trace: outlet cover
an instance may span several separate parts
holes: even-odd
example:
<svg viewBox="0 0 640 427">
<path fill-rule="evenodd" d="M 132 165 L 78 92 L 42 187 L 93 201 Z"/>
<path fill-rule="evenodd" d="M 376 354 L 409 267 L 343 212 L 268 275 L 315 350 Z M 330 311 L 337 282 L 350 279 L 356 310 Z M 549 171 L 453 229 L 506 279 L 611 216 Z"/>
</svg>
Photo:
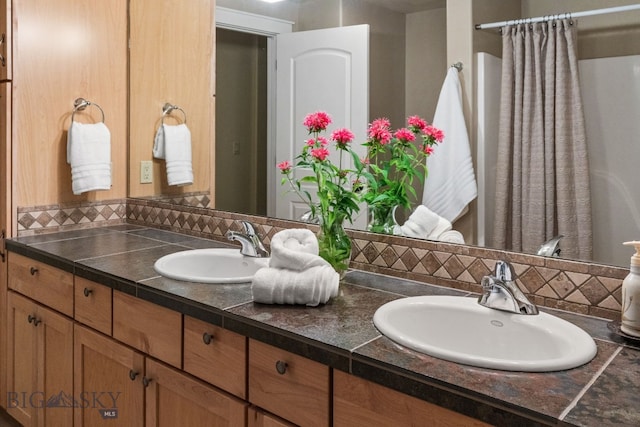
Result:
<svg viewBox="0 0 640 427">
<path fill-rule="evenodd" d="M 151 161 L 143 161 L 145 160 L 141 161 L 140 176 L 140 183 L 144 184 L 153 182 L 153 162 Z"/>
</svg>

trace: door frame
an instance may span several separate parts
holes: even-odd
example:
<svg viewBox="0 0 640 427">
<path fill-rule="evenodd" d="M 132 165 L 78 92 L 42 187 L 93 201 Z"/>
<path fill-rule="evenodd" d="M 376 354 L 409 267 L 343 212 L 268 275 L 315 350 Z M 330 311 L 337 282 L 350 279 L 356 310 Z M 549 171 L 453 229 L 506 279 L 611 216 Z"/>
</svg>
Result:
<svg viewBox="0 0 640 427">
<path fill-rule="evenodd" d="M 219 28 L 264 36 L 267 40 L 267 156 L 268 168 L 275 167 L 275 141 L 276 119 L 276 42 L 275 38 L 278 34 L 292 32 L 294 22 L 216 6 L 215 11 L 215 27 Z M 275 205 L 276 189 L 275 174 L 267 173 L 267 216 L 273 217 L 275 213 Z"/>
</svg>

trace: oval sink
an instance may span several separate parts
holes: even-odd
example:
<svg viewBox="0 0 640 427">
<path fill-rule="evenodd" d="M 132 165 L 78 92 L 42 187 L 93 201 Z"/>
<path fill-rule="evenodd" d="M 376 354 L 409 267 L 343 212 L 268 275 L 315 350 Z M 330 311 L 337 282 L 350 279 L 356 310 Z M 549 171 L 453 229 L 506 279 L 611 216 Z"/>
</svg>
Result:
<svg viewBox="0 0 640 427">
<path fill-rule="evenodd" d="M 255 258 L 242 255 L 238 249 L 224 248 L 210 248 L 206 249 L 197 249 L 178 252 L 164 256 L 154 263 L 154 268 L 160 275 L 177 280 L 205 283 L 218 283 L 216 284 L 251 282 L 256 271 L 262 268 L 268 266 L 269 258 Z"/>
<path fill-rule="evenodd" d="M 595 357 L 597 349 L 594 341 L 585 331 L 569 322 L 549 314 L 528 315 L 514 314 L 480 306 L 475 298 L 447 296 L 420 296 L 395 300 L 382 306 L 375 312 L 373 321 L 379 331 L 393 341 L 408 348 L 442 359 L 473 366 L 511 371 L 544 372 L 570 369 L 586 363 Z"/>
</svg>

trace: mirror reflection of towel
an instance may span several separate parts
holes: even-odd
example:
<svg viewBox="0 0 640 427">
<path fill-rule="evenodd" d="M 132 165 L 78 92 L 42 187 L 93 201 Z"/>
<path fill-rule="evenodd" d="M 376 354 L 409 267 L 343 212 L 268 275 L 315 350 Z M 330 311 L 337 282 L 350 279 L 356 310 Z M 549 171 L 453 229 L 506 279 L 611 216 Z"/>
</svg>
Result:
<svg viewBox="0 0 640 427">
<path fill-rule="evenodd" d="M 162 124 L 157 130 L 154 141 L 153 157 L 166 160 L 167 180 L 169 185 L 189 185 L 193 183 L 191 133 L 186 124 L 174 125 L 170 125 Z"/>
<path fill-rule="evenodd" d="M 455 221 L 471 201 L 477 197 L 477 187 L 470 149 L 468 135 L 463 112 L 461 88 L 457 69 L 451 66 L 448 71 L 440 93 L 432 125 L 444 131 L 444 141 L 436 147 L 435 152 L 427 158 L 428 176 L 425 182 L 422 204 L 451 222 Z"/>
<path fill-rule="evenodd" d="M 67 135 L 67 162 L 71 165 L 72 185 L 73 194 L 78 195 L 85 192 L 99 190 L 111 190 L 111 156 L 110 131 L 103 122 L 92 124 L 86 124 L 72 121 Z"/>
</svg>

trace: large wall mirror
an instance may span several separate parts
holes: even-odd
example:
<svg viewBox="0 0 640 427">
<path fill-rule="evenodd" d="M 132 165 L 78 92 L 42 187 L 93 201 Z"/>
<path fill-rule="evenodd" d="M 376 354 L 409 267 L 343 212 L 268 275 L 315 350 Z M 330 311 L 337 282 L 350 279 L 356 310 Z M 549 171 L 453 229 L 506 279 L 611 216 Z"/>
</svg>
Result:
<svg viewBox="0 0 640 427">
<path fill-rule="evenodd" d="M 443 81 L 449 66 L 451 46 L 447 46 L 447 33 L 451 34 L 451 11 L 468 3 L 454 0 L 286 0 L 276 3 L 266 3 L 260 0 L 217 0 L 216 6 L 279 20 L 290 24 L 294 32 L 363 24 L 369 24 L 369 118 L 388 117 L 395 128 L 401 126 L 407 115 L 417 114 L 431 121 Z M 273 149 L 274 131 L 270 126 L 275 107 L 274 92 L 266 71 L 272 59 L 273 40 L 268 35 L 219 27 L 215 34 L 216 51 L 215 66 L 215 150 L 207 159 L 209 166 L 205 179 L 213 183 L 211 188 L 198 188 L 210 195 L 210 207 L 234 212 L 274 216 L 271 198 L 280 196 L 284 190 L 274 172 L 276 160 Z M 595 159 L 592 187 L 594 194 L 594 246 L 594 261 L 627 267 L 629 254 L 619 245 L 620 241 L 640 238 L 640 197 L 633 187 L 633 163 L 625 159 L 640 158 L 637 147 L 638 121 L 628 115 L 638 105 L 640 82 L 636 67 L 635 82 L 616 82 L 630 89 L 629 109 L 596 108 L 585 112 L 596 131 L 602 126 L 597 114 L 603 110 L 613 111 L 612 126 L 631 128 L 630 139 L 616 131 L 617 148 L 589 155 Z M 640 56 L 640 47 L 636 41 L 640 33 L 640 13 L 629 13 L 584 18 L 579 21 L 580 59 Z M 500 21 L 525 16 L 541 16 L 555 13 L 631 4 L 632 0 L 607 0 L 588 5 L 578 0 L 473 0 L 473 23 Z M 491 179 L 495 171 L 495 148 L 488 144 L 484 151 L 484 160 L 475 158 L 477 172 L 484 175 L 478 182 L 483 196 L 472 203 L 463 221 L 465 231 L 471 223 L 466 243 L 490 246 L 492 191 Z M 477 122 L 478 86 L 492 82 L 477 79 L 478 57 L 474 56 L 473 64 L 466 64 L 464 85 L 473 89 L 468 121 L 474 156 L 480 125 L 486 144 L 490 130 Z M 501 51 L 501 36 L 496 30 L 473 31 L 473 50 L 499 58 Z M 149 194 L 129 190 L 132 197 L 174 197 L 171 191 L 156 188 Z M 132 167 L 129 178 L 136 180 L 138 176 Z M 593 98 L 585 97 L 585 103 L 597 103 Z M 617 201 L 610 200 L 611 193 L 617 193 Z M 614 140 L 596 144 L 614 145 Z M 137 182 L 129 189 L 139 189 Z M 621 174 L 615 169 L 628 169 Z M 494 102 L 489 97 L 484 104 Z M 132 153 L 136 146 L 132 139 Z"/>
</svg>

